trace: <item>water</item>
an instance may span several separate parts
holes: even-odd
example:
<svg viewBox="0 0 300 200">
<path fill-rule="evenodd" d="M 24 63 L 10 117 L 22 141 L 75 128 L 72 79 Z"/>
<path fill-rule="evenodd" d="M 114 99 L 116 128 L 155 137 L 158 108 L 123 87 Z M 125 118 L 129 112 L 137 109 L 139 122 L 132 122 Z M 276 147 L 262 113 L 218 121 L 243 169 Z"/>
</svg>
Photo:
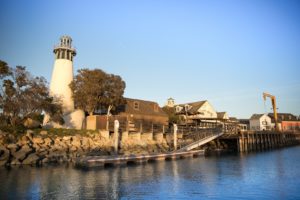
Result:
<svg viewBox="0 0 300 200">
<path fill-rule="evenodd" d="M 218 157 L 203 157 L 191 159 L 186 159 L 174 161 L 165 161 L 145 165 L 141 165 L 117 168 L 86 170 L 86 171 L 75 169 L 71 166 L 51 166 L 39 168 L 27 167 L 7 169 L 0 168 L 0 199 L 300 199 L 300 146 L 258 153 L 243 155 L 229 155 Z"/>
</svg>

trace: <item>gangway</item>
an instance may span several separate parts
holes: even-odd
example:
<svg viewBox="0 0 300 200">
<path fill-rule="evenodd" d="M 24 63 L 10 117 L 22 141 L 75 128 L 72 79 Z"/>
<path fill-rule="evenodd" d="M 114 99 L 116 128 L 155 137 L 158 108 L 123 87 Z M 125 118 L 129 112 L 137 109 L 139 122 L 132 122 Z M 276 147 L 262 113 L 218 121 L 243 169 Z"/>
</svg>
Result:
<svg viewBox="0 0 300 200">
<path fill-rule="evenodd" d="M 178 150 L 173 151 L 175 152 L 180 152 L 189 151 L 196 148 L 201 146 L 221 136 L 225 133 L 223 131 L 221 132 L 215 133 L 206 137 L 203 138 L 188 145 Z"/>
</svg>

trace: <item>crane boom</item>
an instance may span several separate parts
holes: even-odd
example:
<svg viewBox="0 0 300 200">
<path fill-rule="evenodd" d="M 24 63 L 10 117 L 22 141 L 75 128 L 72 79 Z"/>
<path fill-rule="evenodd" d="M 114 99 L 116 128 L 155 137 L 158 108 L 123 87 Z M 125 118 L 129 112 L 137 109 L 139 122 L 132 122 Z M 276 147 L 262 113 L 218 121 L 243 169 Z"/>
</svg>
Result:
<svg viewBox="0 0 300 200">
<path fill-rule="evenodd" d="M 277 113 L 276 101 L 276 97 L 268 93 L 265 93 L 264 91 L 263 96 L 264 101 L 266 101 L 267 96 L 268 97 L 272 100 L 271 101 L 273 109 L 274 116 L 275 126 L 276 131 L 279 131 L 279 127 Z"/>
</svg>

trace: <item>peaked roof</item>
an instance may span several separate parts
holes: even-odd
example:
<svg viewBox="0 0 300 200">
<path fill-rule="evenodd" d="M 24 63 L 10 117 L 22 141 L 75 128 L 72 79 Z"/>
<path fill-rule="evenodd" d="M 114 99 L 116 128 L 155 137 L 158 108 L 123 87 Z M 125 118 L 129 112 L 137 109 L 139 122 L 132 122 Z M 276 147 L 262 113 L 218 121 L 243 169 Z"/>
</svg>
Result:
<svg viewBox="0 0 300 200">
<path fill-rule="evenodd" d="M 260 119 L 261 117 L 265 115 L 266 114 L 253 114 L 250 119 L 252 120 L 256 119 Z"/>
<path fill-rule="evenodd" d="M 224 118 L 226 114 L 226 112 L 217 112 L 217 118 Z"/>
<path fill-rule="evenodd" d="M 167 115 L 156 102 L 143 100 L 137 99 L 125 98 L 126 104 L 121 106 L 120 105 L 118 110 L 121 112 L 132 114 L 152 115 L 159 116 L 167 116 Z M 135 109 L 134 106 L 135 103 L 138 103 L 138 109 Z M 156 111 L 155 109 L 156 106 Z"/>
<path fill-rule="evenodd" d="M 298 121 L 297 117 L 294 115 L 290 113 L 277 113 L 278 121 L 278 122 L 287 121 Z M 268 115 L 271 119 L 273 123 L 274 121 L 274 113 L 268 113 Z"/>
<path fill-rule="evenodd" d="M 197 113 L 198 110 L 207 102 L 209 101 L 205 100 L 204 101 L 200 101 L 188 103 L 176 105 L 178 106 L 185 107 L 183 106 L 187 105 L 191 106 L 189 110 L 187 111 L 192 114 Z"/>
</svg>

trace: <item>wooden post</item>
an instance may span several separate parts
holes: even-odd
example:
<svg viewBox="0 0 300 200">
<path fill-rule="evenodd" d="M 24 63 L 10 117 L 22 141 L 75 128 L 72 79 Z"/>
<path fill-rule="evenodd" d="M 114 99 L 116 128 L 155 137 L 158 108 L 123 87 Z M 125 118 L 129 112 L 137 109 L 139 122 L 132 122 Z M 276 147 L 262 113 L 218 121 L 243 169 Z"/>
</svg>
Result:
<svg viewBox="0 0 300 200">
<path fill-rule="evenodd" d="M 243 133 L 242 136 L 239 137 L 239 146 L 240 152 L 243 152 L 244 151 L 243 138 Z"/>
<path fill-rule="evenodd" d="M 264 146 L 265 148 L 264 143 L 264 138 L 262 133 L 260 133 L 260 140 L 261 146 L 261 150 L 265 150 L 265 149 Z"/>
<path fill-rule="evenodd" d="M 120 121 L 116 120 L 114 122 L 114 147 L 115 153 L 118 153 L 118 149 L 119 137 L 119 122 Z"/>
<path fill-rule="evenodd" d="M 244 142 L 243 141 L 244 145 L 244 151 L 247 152 L 248 152 L 248 139 L 246 134 L 246 137 L 243 138 Z"/>
<path fill-rule="evenodd" d="M 177 129 L 177 124 L 174 124 L 173 127 L 174 131 L 173 134 L 174 146 L 174 150 L 177 150 L 177 133 L 178 127 Z"/>
<path fill-rule="evenodd" d="M 141 135 L 143 131 L 143 125 L 141 120 L 140 122 L 140 131 Z"/>
</svg>

